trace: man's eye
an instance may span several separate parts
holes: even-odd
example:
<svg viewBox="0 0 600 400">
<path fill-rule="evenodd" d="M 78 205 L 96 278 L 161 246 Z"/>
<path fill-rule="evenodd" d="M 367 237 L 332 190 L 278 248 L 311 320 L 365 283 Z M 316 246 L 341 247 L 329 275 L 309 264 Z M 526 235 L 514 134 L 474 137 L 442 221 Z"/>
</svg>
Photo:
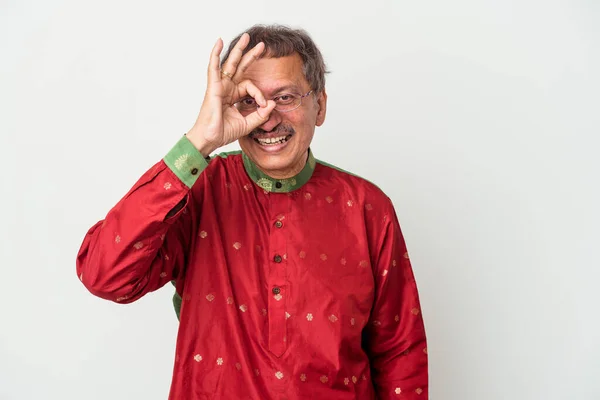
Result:
<svg viewBox="0 0 600 400">
<path fill-rule="evenodd" d="M 248 106 L 252 106 L 256 104 L 254 99 L 252 98 L 246 98 L 241 101 L 242 105 L 248 107 Z"/>
<path fill-rule="evenodd" d="M 283 95 L 282 95 L 275 97 L 274 101 L 279 104 L 289 104 L 293 102 L 294 101 L 294 97 L 293 95 L 285 94 Z"/>
</svg>

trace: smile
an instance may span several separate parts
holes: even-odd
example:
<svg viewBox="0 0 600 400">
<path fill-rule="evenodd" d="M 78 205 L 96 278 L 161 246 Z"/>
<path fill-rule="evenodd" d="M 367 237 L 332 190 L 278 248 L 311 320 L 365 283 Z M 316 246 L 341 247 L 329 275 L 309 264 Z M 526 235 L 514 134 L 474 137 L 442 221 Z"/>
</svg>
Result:
<svg viewBox="0 0 600 400">
<path fill-rule="evenodd" d="M 270 146 L 275 145 L 282 144 L 288 141 L 292 136 L 293 135 L 286 135 L 288 136 L 284 136 L 269 138 L 260 138 L 254 137 L 253 140 L 259 144 L 263 146 Z"/>
</svg>

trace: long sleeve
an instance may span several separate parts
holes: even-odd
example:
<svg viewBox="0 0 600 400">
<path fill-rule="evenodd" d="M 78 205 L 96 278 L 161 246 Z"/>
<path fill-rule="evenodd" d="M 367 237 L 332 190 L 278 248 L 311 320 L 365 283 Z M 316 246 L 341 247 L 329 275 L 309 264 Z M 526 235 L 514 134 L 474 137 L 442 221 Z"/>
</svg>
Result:
<svg viewBox="0 0 600 400">
<path fill-rule="evenodd" d="M 168 282 L 177 279 L 185 266 L 196 213 L 193 205 L 188 201 L 190 190 L 208 163 L 184 135 L 165 157 L 146 172 L 133 187 L 109 212 L 104 219 L 92 226 L 85 236 L 76 260 L 77 275 L 91 293 L 102 298 L 121 303 L 131 303 L 147 293 L 156 290 Z"/>
<path fill-rule="evenodd" d="M 382 233 L 376 236 L 376 249 L 373 256 L 376 287 L 375 300 L 370 319 L 363 336 L 363 344 L 370 358 L 372 377 L 378 399 L 428 399 L 428 366 L 426 340 L 417 287 L 404 240 L 393 206 L 390 202 L 383 215 L 376 225 L 383 226 Z"/>
</svg>

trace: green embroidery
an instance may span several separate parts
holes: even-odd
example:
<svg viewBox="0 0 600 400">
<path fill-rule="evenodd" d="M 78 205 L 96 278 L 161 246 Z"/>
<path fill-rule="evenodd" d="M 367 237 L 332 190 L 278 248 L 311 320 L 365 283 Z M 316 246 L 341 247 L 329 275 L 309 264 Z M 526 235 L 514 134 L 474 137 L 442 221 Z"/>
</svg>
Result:
<svg viewBox="0 0 600 400">
<path fill-rule="evenodd" d="M 310 149 L 309 148 L 308 158 L 305 167 L 295 177 L 284 179 L 275 179 L 263 173 L 250 159 L 246 154 L 243 154 L 243 160 L 246 171 L 251 179 L 260 187 L 267 191 L 277 193 L 285 193 L 290 192 L 299 188 L 305 184 L 311 178 L 316 166 L 316 161 Z"/>
<path fill-rule="evenodd" d="M 258 186 L 268 191 L 271 191 L 272 189 L 273 183 L 274 182 L 269 179 L 265 178 L 261 178 L 256 182 Z"/>
<path fill-rule="evenodd" d="M 207 161 L 204 158 L 191 142 L 184 135 L 171 150 L 167 154 L 163 159 L 165 163 L 181 180 L 185 184 L 190 188 L 191 188 L 198 178 L 200 174 L 208 165 Z"/>
</svg>

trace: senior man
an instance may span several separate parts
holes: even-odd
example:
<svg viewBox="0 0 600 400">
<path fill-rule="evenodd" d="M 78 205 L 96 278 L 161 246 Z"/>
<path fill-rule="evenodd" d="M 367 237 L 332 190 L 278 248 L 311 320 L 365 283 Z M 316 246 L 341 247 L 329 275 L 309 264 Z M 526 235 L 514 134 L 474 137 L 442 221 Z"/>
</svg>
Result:
<svg viewBox="0 0 600 400">
<path fill-rule="evenodd" d="M 87 232 L 77 258 L 77 275 L 92 294 L 115 302 L 130 303 L 168 283 L 175 284 L 174 302 L 179 323 L 170 399 L 427 399 L 428 391 L 426 338 L 416 285 L 404 240 L 392 203 L 380 189 L 365 180 L 316 159 L 310 147 L 316 126 L 322 126 L 326 115 L 325 65 L 320 51 L 305 31 L 281 26 L 254 26 L 233 40 L 220 63 L 223 43 L 219 38 L 210 55 L 206 93 L 196 123 L 156 165 L 149 169 L 108 214 Z M 242 151 L 209 156 L 218 148 L 238 140 Z"/>
</svg>

